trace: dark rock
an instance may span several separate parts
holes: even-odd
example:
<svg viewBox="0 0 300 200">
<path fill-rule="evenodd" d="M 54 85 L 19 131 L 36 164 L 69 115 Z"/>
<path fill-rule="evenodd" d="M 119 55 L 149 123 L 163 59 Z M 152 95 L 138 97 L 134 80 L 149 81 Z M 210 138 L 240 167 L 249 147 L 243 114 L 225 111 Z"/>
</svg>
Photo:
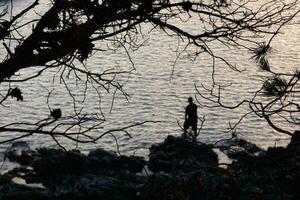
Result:
<svg viewBox="0 0 300 200">
<path fill-rule="evenodd" d="M 11 186 L 7 182 L 3 183 L 8 187 L 2 195 L 0 199 L 36 199 L 68 199 L 114 199 L 119 200 L 135 199 L 136 193 L 136 186 L 145 182 L 145 178 L 135 174 L 144 168 L 145 162 L 142 158 L 132 156 L 128 157 L 124 156 L 118 156 L 100 149 L 92 152 L 87 156 L 77 151 L 70 151 L 66 152 L 59 149 L 47 149 L 43 148 L 33 152 L 30 158 L 30 165 L 33 169 L 29 169 L 25 172 L 17 168 L 5 174 L 11 178 L 20 176 L 28 183 L 41 183 L 47 188 L 44 192 L 15 184 Z M 22 154 L 17 157 L 22 157 Z M 20 196 L 13 195 L 13 193 Z"/>
<path fill-rule="evenodd" d="M 244 200 L 261 199 L 269 200 L 280 199 L 300 199 L 299 187 L 300 183 L 300 153 L 298 133 L 296 133 L 287 147 L 272 147 L 265 151 L 261 151 L 245 141 L 229 141 L 235 148 L 242 149 L 238 154 L 234 153 L 236 159 L 224 169 L 218 167 L 218 161 L 217 156 L 209 145 L 193 143 L 193 142 L 172 136 L 168 136 L 164 142 L 151 147 L 149 159 L 149 169 L 156 173 L 145 176 L 137 174 L 144 168 L 145 160 L 134 156 L 119 156 L 113 153 L 98 149 L 91 152 L 86 156 L 78 151 L 65 151 L 54 149 L 40 149 L 36 151 L 17 151 L 12 150 L 11 159 L 21 163 L 23 158 L 32 167 L 22 168 L 16 168 L 0 176 L 0 199 L 7 199 L 21 200 L 25 199 L 62 200 L 101 199 L 124 200 L 181 200 L 240 199 Z M 28 183 L 42 183 L 45 188 L 31 188 L 26 185 L 19 185 L 11 180 L 15 177 L 20 177 Z M 15 144 L 11 148 L 22 146 Z"/>
<path fill-rule="evenodd" d="M 148 165 L 150 170 L 154 172 L 162 171 L 167 172 L 171 172 L 175 170 L 183 170 L 190 171 L 202 168 L 212 167 L 218 165 L 218 159 L 217 154 L 213 151 L 211 146 L 203 144 L 197 144 L 187 140 L 180 138 L 172 136 L 168 136 L 164 142 L 157 145 L 153 145 L 150 149 L 149 161 Z"/>
<path fill-rule="evenodd" d="M 90 152 L 88 156 L 82 154 L 78 151 L 71 151 L 65 152 L 61 150 L 57 149 L 39 149 L 35 154 L 32 163 L 34 169 L 40 176 L 52 178 L 54 176 L 58 176 L 68 174 L 74 175 L 78 175 L 86 173 L 103 173 L 109 171 L 125 170 L 129 171 L 133 173 L 141 172 L 144 167 L 145 163 L 144 159 L 140 157 L 130 156 L 129 157 L 123 156 L 118 156 L 109 152 L 100 149 Z"/>
<path fill-rule="evenodd" d="M 149 180 L 140 191 L 139 196 L 141 200 L 159 200 L 163 199 L 168 200 L 197 200 L 201 199 L 205 200 L 216 199 L 239 199 L 240 189 L 235 179 L 223 169 L 219 168 L 210 168 L 206 170 L 198 170 L 187 172 L 182 171 L 178 171 L 166 174 L 162 173 L 158 173 L 152 176 Z"/>
<path fill-rule="evenodd" d="M 95 165 L 96 165 L 98 169 L 120 170 L 127 170 L 134 173 L 141 172 L 146 164 L 145 160 L 141 157 L 131 156 L 118 156 L 115 154 L 105 151 L 101 149 L 96 149 L 98 150 L 92 151 L 90 152 L 88 156 L 89 160 Z"/>
<path fill-rule="evenodd" d="M 86 174 L 79 177 L 70 176 L 66 176 L 62 182 L 56 185 L 55 195 L 63 199 L 84 199 L 88 198 L 95 199 L 101 199 L 122 200 L 132 200 L 136 199 L 136 192 L 137 192 L 135 183 L 130 182 L 121 180 L 120 179 L 108 176 L 90 174 Z"/>
<path fill-rule="evenodd" d="M 51 178 L 62 175 L 69 174 L 76 174 L 78 175 L 85 172 L 86 168 L 86 156 L 82 154 L 78 151 L 72 151 L 64 152 L 63 150 L 57 149 L 39 149 L 35 155 L 32 165 L 34 169 L 38 175 L 47 178 Z"/>
<path fill-rule="evenodd" d="M 9 147 L 6 151 L 4 156 L 10 160 L 12 162 L 17 162 L 21 165 L 25 166 L 30 165 L 32 152 L 28 143 L 23 141 L 18 141 L 13 143 L 12 143 L 11 147 Z"/>
<path fill-rule="evenodd" d="M 214 146 L 218 148 L 231 159 L 237 159 L 240 157 L 248 155 L 249 156 L 254 156 L 255 154 L 262 153 L 265 151 L 256 145 L 252 143 L 240 138 L 234 137 L 234 138 L 222 140 L 218 142 L 216 142 L 218 143 Z"/>
<path fill-rule="evenodd" d="M 27 199 L 34 200 L 39 200 L 44 199 L 42 200 L 47 200 L 49 199 L 47 193 L 49 192 L 45 189 L 39 188 L 30 188 L 24 185 L 20 185 L 13 182 L 12 181 L 13 176 L 10 174 L 0 175 L 0 188 L 1 186 L 0 199 L 3 200 L 29 200 Z"/>
<path fill-rule="evenodd" d="M 42 183 L 46 190 L 37 190 L 15 184 L 11 186 L 6 181 L 5 185 L 9 188 L 14 188 L 0 195 L 0 199 L 6 199 L 6 193 L 10 199 L 36 199 L 63 199 L 101 199 L 124 200 L 132 200 L 136 199 L 137 186 L 145 183 L 145 178 L 135 173 L 141 172 L 145 164 L 145 160 L 139 157 L 131 156 L 118 156 L 112 153 L 100 149 L 93 151 L 87 156 L 75 150 L 66 152 L 59 149 L 47 149 L 43 148 L 31 153 L 30 166 L 26 172 L 22 172 L 16 167 L 5 175 L 11 177 L 22 177 L 27 183 Z M 20 196 L 18 197 L 12 194 L 12 191 Z M 1 178 L 5 176 L 0 176 Z"/>
<path fill-rule="evenodd" d="M 117 170 L 123 170 L 125 169 L 132 172 L 137 173 L 142 171 L 146 163 L 144 159 L 142 157 L 130 156 L 129 157 L 125 156 L 119 156 L 113 163 L 113 168 Z"/>
<path fill-rule="evenodd" d="M 263 150 L 256 145 L 243 139 L 236 138 L 235 141 L 237 144 L 237 146 L 239 146 L 243 148 L 248 152 L 253 154 L 256 153 L 262 152 L 265 150 Z"/>
<path fill-rule="evenodd" d="M 294 132 L 290 142 L 288 146 L 287 145 L 287 150 L 292 151 L 296 149 L 299 149 L 300 147 L 300 130 L 299 132 L 298 130 Z"/>
<path fill-rule="evenodd" d="M 298 199 L 299 195 L 300 173 L 299 174 L 300 167 L 298 166 L 295 158 L 297 149 L 297 141 L 294 137 L 287 148 L 281 147 L 270 147 L 267 151 L 256 156 L 245 155 L 240 157 L 230 165 L 228 167 L 228 171 L 236 177 L 237 181 L 242 189 L 242 193 L 243 199 Z"/>
</svg>

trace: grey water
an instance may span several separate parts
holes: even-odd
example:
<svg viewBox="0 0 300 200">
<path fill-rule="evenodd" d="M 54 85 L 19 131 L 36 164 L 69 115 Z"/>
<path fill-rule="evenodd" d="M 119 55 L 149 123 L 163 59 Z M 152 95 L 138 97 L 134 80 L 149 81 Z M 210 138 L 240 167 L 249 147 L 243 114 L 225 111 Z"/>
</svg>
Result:
<svg viewBox="0 0 300 200">
<path fill-rule="evenodd" d="M 146 40 L 145 44 L 136 51 L 130 52 L 131 61 L 122 47 L 115 50 L 99 51 L 86 62 L 87 67 L 101 73 L 107 69 L 122 70 L 133 70 L 128 74 L 119 74 L 115 78 L 124 84 L 124 89 L 129 96 L 128 100 L 118 91 L 114 96 L 114 89 L 107 93 L 99 86 L 94 86 L 100 91 L 101 97 L 100 101 L 101 111 L 99 107 L 99 96 L 90 84 L 89 86 L 84 104 L 78 103 L 77 107 L 83 107 L 84 112 L 104 114 L 105 120 L 102 129 L 89 133 L 94 136 L 99 135 L 106 130 L 121 128 L 137 122 L 148 121 L 158 121 L 129 129 L 130 137 L 123 132 L 115 133 L 118 143 L 117 145 L 112 135 L 105 136 L 96 143 L 84 144 L 79 144 L 61 137 L 57 138 L 63 145 L 69 149 L 77 148 L 85 152 L 95 148 L 103 148 L 114 151 L 119 147 L 119 151 L 123 154 L 148 155 L 148 149 L 152 144 L 162 142 L 167 135 L 181 135 L 182 131 L 178 124 L 183 124 L 185 107 L 189 96 L 195 97 L 202 103 L 208 105 L 212 104 L 200 98 L 196 91 L 195 86 L 203 85 L 210 87 L 212 83 L 212 60 L 207 54 L 201 54 L 194 60 L 189 59 L 183 52 L 179 60 L 175 58 L 179 55 L 175 51 L 178 46 L 178 37 L 168 37 L 162 30 L 154 29 L 149 25 L 145 24 L 142 28 L 144 35 L 137 38 L 139 42 Z M 47 103 L 48 91 L 53 90 L 49 99 L 49 107 L 62 109 L 63 117 L 73 113 L 73 101 L 64 85 L 55 74 L 60 73 L 57 69 L 51 69 L 35 79 L 22 83 L 12 83 L 9 87 L 18 87 L 22 90 L 24 97 L 24 102 L 8 99 L 1 108 L 1 126 L 8 123 L 24 121 L 37 121 L 49 117 L 49 109 Z M 222 56 L 245 71 L 239 72 L 230 69 L 221 62 L 216 62 L 215 80 L 218 84 L 231 85 L 222 92 L 222 102 L 232 106 L 246 98 L 250 98 L 256 90 L 260 88 L 263 82 L 262 75 L 268 75 L 257 67 L 247 50 L 229 48 L 216 44 L 212 44 L 212 48 L 216 54 Z M 198 116 L 205 116 L 205 123 L 198 138 L 199 142 L 212 143 L 225 138 L 230 138 L 229 123 L 235 124 L 249 109 L 247 105 L 235 110 L 230 110 L 219 108 L 209 108 L 198 104 Z M 298 46 L 300 39 L 300 32 L 299 25 L 295 23 L 284 28 L 281 33 L 274 41 L 272 48 L 271 66 L 278 71 L 292 71 L 299 67 L 300 50 Z M 239 137 L 244 138 L 264 148 L 277 145 L 285 145 L 290 137 L 278 133 L 269 127 L 265 121 L 254 115 L 249 115 L 239 124 L 235 130 Z M 32 148 L 56 146 L 52 138 L 48 136 L 35 134 L 30 137 L 22 139 L 30 144 Z M 66 80 L 70 90 L 78 99 L 82 99 L 85 88 L 83 83 L 77 83 L 71 78 Z M 14 1 L 14 13 L 21 9 L 33 1 L 25 0 L 23 1 Z M 37 71 L 34 67 L 19 72 L 20 78 Z M 299 127 L 287 124 L 279 119 L 280 126 L 292 131 Z M 13 137 L 19 133 L 0 133 L 1 141 Z M 97 47 L 104 49 L 110 44 L 101 41 L 97 43 Z M 188 24 L 191 29 L 197 25 L 197 21 L 191 19 Z M 0 88 L 3 95 L 9 84 L 2 83 Z M 4 152 L 10 144 L 0 145 L 0 152 Z M 49 5 L 45 2 L 37 10 L 46 10 Z M 184 41 L 179 45 L 182 50 Z M 5 51 L 2 46 L 1 52 Z M 30 15 L 25 17 L 30 19 Z M 295 98 L 298 103 L 299 98 Z M 293 22 L 297 22 L 298 18 Z"/>
</svg>

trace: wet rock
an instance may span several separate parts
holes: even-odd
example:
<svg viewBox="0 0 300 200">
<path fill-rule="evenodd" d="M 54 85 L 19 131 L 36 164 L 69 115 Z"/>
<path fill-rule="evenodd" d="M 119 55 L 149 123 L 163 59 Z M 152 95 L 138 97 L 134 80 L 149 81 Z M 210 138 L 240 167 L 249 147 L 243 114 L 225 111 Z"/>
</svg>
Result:
<svg viewBox="0 0 300 200">
<path fill-rule="evenodd" d="M 11 174 L 0 175 L 0 199 L 3 200 L 29 200 L 27 199 L 34 200 L 39 200 L 43 199 L 44 200 L 48 200 L 48 191 L 44 189 L 38 188 L 30 188 L 25 185 L 23 185 L 17 184 L 12 181 L 13 177 Z"/>
<path fill-rule="evenodd" d="M 1 200 L 67 200 L 98 199 L 125 200 L 136 200 L 136 184 L 125 181 L 115 178 L 107 176 L 88 174 L 79 176 L 69 176 L 71 175 L 64 176 L 61 182 L 56 184 L 54 189 L 53 187 L 51 191 L 49 189 L 37 188 L 29 187 L 25 185 L 16 184 L 11 181 L 12 175 L 7 175 L 1 176 L 0 181 L 1 190 L 0 197 Z"/>
<path fill-rule="evenodd" d="M 22 172 L 17 168 L 7 173 L 6 176 L 13 177 L 22 177 L 26 183 L 38 183 L 46 187 L 46 193 L 41 199 L 86 199 L 98 199 L 127 200 L 136 198 L 137 186 L 142 184 L 146 181 L 144 176 L 135 174 L 144 168 L 145 162 L 143 158 L 132 156 L 120 156 L 100 149 L 93 151 L 88 155 L 85 155 L 76 150 L 66 152 L 59 149 L 49 149 L 43 148 L 31 153 L 30 167 L 26 172 Z M 33 199 L 36 191 L 29 188 L 19 190 L 17 185 L 14 190 L 7 190 L 7 194 L 12 195 L 11 191 L 21 196 L 12 198 L 17 200 L 22 198 Z M 40 197 L 44 191 L 40 189 L 36 195 Z M 21 195 L 24 192 L 29 195 Z M 10 184 L 4 183 L 8 186 Z M 31 197 L 31 192 L 33 196 Z"/>
<path fill-rule="evenodd" d="M 300 175 L 299 171 L 300 167 L 296 163 L 296 153 L 298 144 L 296 139 L 292 138 L 291 142 L 287 148 L 281 147 L 271 147 L 265 152 L 256 156 L 241 156 L 228 167 L 228 171 L 236 177 L 243 192 L 242 193 L 243 199 L 297 199 L 300 197 L 299 193 Z"/>
<path fill-rule="evenodd" d="M 233 138 L 222 140 L 218 142 L 215 146 L 217 148 L 218 148 L 231 159 L 236 159 L 243 156 L 253 156 L 256 154 L 262 153 L 265 151 L 256 145 L 243 139 L 237 137 L 233 137 Z"/>
<path fill-rule="evenodd" d="M 12 144 L 6 151 L 4 155 L 6 159 L 7 158 L 12 162 L 18 162 L 20 165 L 25 166 L 29 165 L 31 161 L 31 158 L 32 152 L 28 143 L 24 141 L 19 141 L 12 143 Z"/>
<path fill-rule="evenodd" d="M 144 168 L 145 162 L 143 158 L 131 156 L 130 157 L 120 156 L 99 149 L 92 152 L 87 156 L 77 151 L 70 151 L 66 152 L 59 149 L 50 149 L 42 148 L 30 153 L 29 165 L 33 168 L 22 172 L 18 167 L 6 174 L 12 177 L 17 177 L 19 176 L 25 179 L 27 183 L 41 183 L 47 188 L 51 190 L 51 194 L 47 194 L 50 199 L 53 197 L 52 193 L 57 195 L 55 199 L 66 198 L 75 199 L 85 194 L 80 191 L 85 191 L 92 194 L 94 190 L 96 197 L 107 199 L 133 199 L 133 194 L 135 195 L 136 191 L 134 190 L 135 186 L 145 181 L 145 179 L 135 174 Z M 14 160 L 20 163 L 25 154 L 24 153 L 14 154 L 13 153 L 7 155 L 16 155 L 18 159 Z M 30 193 L 30 189 L 26 189 L 26 192 Z M 12 151 L 12 147 L 10 152 L 18 152 L 16 151 Z M 75 198 L 74 194 L 78 194 L 76 198 Z M 23 189 L 18 192 L 22 193 Z M 90 195 L 86 194 L 86 198 Z"/>
<path fill-rule="evenodd" d="M 31 167 L 21 170 L 17 168 L 5 174 L 0 176 L 0 200 L 12 199 L 16 200 L 23 199 L 63 200 L 100 199 L 125 200 L 184 200 L 239 199 L 243 200 L 262 199 L 268 200 L 281 199 L 300 199 L 299 187 L 300 183 L 300 166 L 298 162 L 300 153 L 298 133 L 292 137 L 291 143 L 286 147 L 270 147 L 267 151 L 261 152 L 251 145 L 244 141 L 231 141 L 231 144 L 237 144 L 236 147 L 244 149 L 226 169 L 219 168 L 217 156 L 212 150 L 212 146 L 196 143 L 169 135 L 163 143 L 151 146 L 149 160 L 149 169 L 156 173 L 147 176 L 137 173 L 143 169 L 146 162 L 142 158 L 131 156 L 119 156 L 113 153 L 98 149 L 91 152 L 86 156 L 78 151 L 65 151 L 54 149 L 40 149 L 30 153 L 29 163 Z M 43 184 L 44 188 L 30 188 L 26 185 L 15 184 L 12 180 L 17 177 L 29 183 L 38 183 Z M 22 152 L 18 157 L 22 157 Z"/>
<path fill-rule="evenodd" d="M 140 157 L 130 156 L 118 156 L 112 153 L 99 149 L 95 150 L 91 152 L 87 156 L 83 154 L 78 151 L 71 151 L 65 152 L 59 149 L 38 149 L 34 156 L 34 158 L 32 162 L 32 166 L 37 173 L 41 176 L 46 177 L 50 177 L 64 175 L 66 174 L 77 175 L 88 173 L 93 173 L 95 174 L 104 173 L 108 171 L 116 171 L 120 170 L 127 171 L 134 173 L 141 172 L 144 167 L 145 163 L 144 159 Z"/>
<path fill-rule="evenodd" d="M 154 172 L 162 171 L 167 172 L 171 172 L 175 170 L 183 170 L 187 171 L 196 170 L 202 168 L 212 167 L 218 165 L 218 159 L 217 154 L 213 151 L 211 146 L 203 144 L 199 144 L 180 138 L 172 136 L 168 136 L 164 142 L 160 144 L 154 145 L 150 148 L 150 152 L 148 165 L 150 170 Z"/>
</svg>

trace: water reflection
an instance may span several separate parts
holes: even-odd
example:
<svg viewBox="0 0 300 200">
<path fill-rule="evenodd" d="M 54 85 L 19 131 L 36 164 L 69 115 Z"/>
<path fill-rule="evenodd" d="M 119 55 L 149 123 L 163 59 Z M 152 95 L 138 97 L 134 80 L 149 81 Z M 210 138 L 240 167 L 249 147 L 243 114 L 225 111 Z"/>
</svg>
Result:
<svg viewBox="0 0 300 200">
<path fill-rule="evenodd" d="M 125 88 L 131 98 L 127 101 L 121 93 L 115 94 L 114 109 L 110 112 L 113 95 L 102 93 L 101 108 L 106 117 L 107 121 L 104 125 L 103 131 L 112 128 L 121 127 L 133 122 L 147 120 L 157 120 L 161 123 L 151 124 L 136 128 L 131 131 L 133 138 L 118 134 L 119 144 L 122 152 L 129 153 L 147 154 L 147 148 L 153 143 L 160 142 L 169 134 L 180 135 L 182 131 L 177 124 L 177 119 L 182 125 L 184 118 L 184 109 L 186 102 L 186 96 L 196 96 L 194 85 L 204 84 L 209 87 L 212 83 L 212 61 L 207 55 L 203 54 L 193 61 L 183 56 L 177 61 L 173 72 L 173 65 L 176 59 L 176 54 L 170 50 L 177 48 L 177 38 L 166 37 L 159 29 L 151 32 L 148 44 L 138 51 L 131 54 L 132 59 L 135 64 L 136 70 L 130 74 L 119 75 L 117 78 L 122 82 L 127 82 Z M 14 121 L 38 120 L 49 115 L 46 103 L 47 94 L 43 87 L 56 88 L 50 101 L 54 107 L 63 108 L 63 113 L 67 114 L 73 112 L 73 101 L 68 96 L 64 86 L 58 82 L 51 84 L 56 70 L 43 75 L 39 78 L 17 86 L 21 87 L 25 97 L 24 102 L 7 102 L 8 108 L 1 108 L 2 116 L 2 123 Z M 264 75 L 249 58 L 250 56 L 247 51 L 227 49 L 217 46 L 213 46 L 217 53 L 230 60 L 246 71 L 241 73 L 231 70 L 221 62 L 216 62 L 215 81 L 231 86 L 223 91 L 223 102 L 232 105 L 252 96 L 254 91 L 261 87 L 262 80 L 260 75 Z M 242 107 L 236 111 L 217 108 L 208 108 L 199 106 L 198 113 L 206 116 L 206 122 L 198 139 L 204 142 L 214 142 L 220 139 L 231 137 L 231 133 L 226 132 L 229 120 L 233 124 L 247 111 L 248 107 Z M 281 35 L 274 41 L 273 54 L 270 60 L 271 65 L 277 70 L 289 71 L 294 69 L 299 58 L 300 51 L 297 45 L 300 36 L 298 26 L 294 25 L 285 30 L 285 34 Z M 272 146 L 276 143 L 285 144 L 285 137 L 274 132 L 265 122 L 254 115 L 249 115 L 236 130 L 239 135 L 263 147 Z M 124 51 L 120 50 L 115 52 L 110 51 L 97 53 L 86 65 L 91 68 L 102 71 L 106 69 L 131 69 L 131 63 Z M 81 145 L 80 148 L 84 151 L 96 147 L 104 147 L 115 150 L 116 145 L 111 137 L 106 137 L 97 144 Z M 85 109 L 94 112 L 99 112 L 98 97 L 93 91 L 89 89 Z M 51 138 L 41 138 L 38 134 L 26 139 L 35 147 L 46 145 L 55 145 Z M 85 85 L 80 85 L 70 89 L 77 92 L 79 99 Z M 62 142 L 71 149 L 77 145 L 70 141 Z M 24 75 L 31 74 L 33 69 L 21 71 Z M 143 27 L 146 33 L 151 27 Z M 35 115 L 35 110 L 39 111 L 39 116 Z M 12 136 L 2 134 L 3 138 Z M 23 6 L 23 3 L 15 6 Z M 105 44 L 99 44 L 99 48 Z M 0 89 L 5 89 L 5 85 Z"/>
</svg>

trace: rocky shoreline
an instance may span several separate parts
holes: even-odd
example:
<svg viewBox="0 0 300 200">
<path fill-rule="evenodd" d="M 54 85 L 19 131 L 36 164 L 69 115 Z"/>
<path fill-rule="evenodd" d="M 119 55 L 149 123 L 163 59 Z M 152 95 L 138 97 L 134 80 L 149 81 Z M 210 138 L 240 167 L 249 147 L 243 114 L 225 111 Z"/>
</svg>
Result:
<svg viewBox="0 0 300 200">
<path fill-rule="evenodd" d="M 9 159 L 20 163 L 20 166 L 0 176 L 0 200 L 28 200 L 55 200 L 105 199 L 114 200 L 157 200 L 240 199 L 244 200 L 263 199 L 269 200 L 290 199 L 300 199 L 300 131 L 295 131 L 290 143 L 286 148 L 280 147 L 274 147 L 264 151 L 255 146 L 243 140 L 234 138 L 224 144 L 209 145 L 197 143 L 173 136 L 168 136 L 163 143 L 154 145 L 150 149 L 149 162 L 140 157 L 132 156 L 119 156 L 101 149 L 97 149 L 85 155 L 78 151 L 65 151 L 57 149 L 40 149 L 33 151 L 26 149 L 20 154 L 6 153 Z M 222 167 L 218 160 L 218 155 L 214 152 L 213 148 L 218 148 L 235 160 L 230 164 L 226 164 L 226 168 Z M 21 180 L 26 184 L 21 184 L 15 179 Z"/>
</svg>

